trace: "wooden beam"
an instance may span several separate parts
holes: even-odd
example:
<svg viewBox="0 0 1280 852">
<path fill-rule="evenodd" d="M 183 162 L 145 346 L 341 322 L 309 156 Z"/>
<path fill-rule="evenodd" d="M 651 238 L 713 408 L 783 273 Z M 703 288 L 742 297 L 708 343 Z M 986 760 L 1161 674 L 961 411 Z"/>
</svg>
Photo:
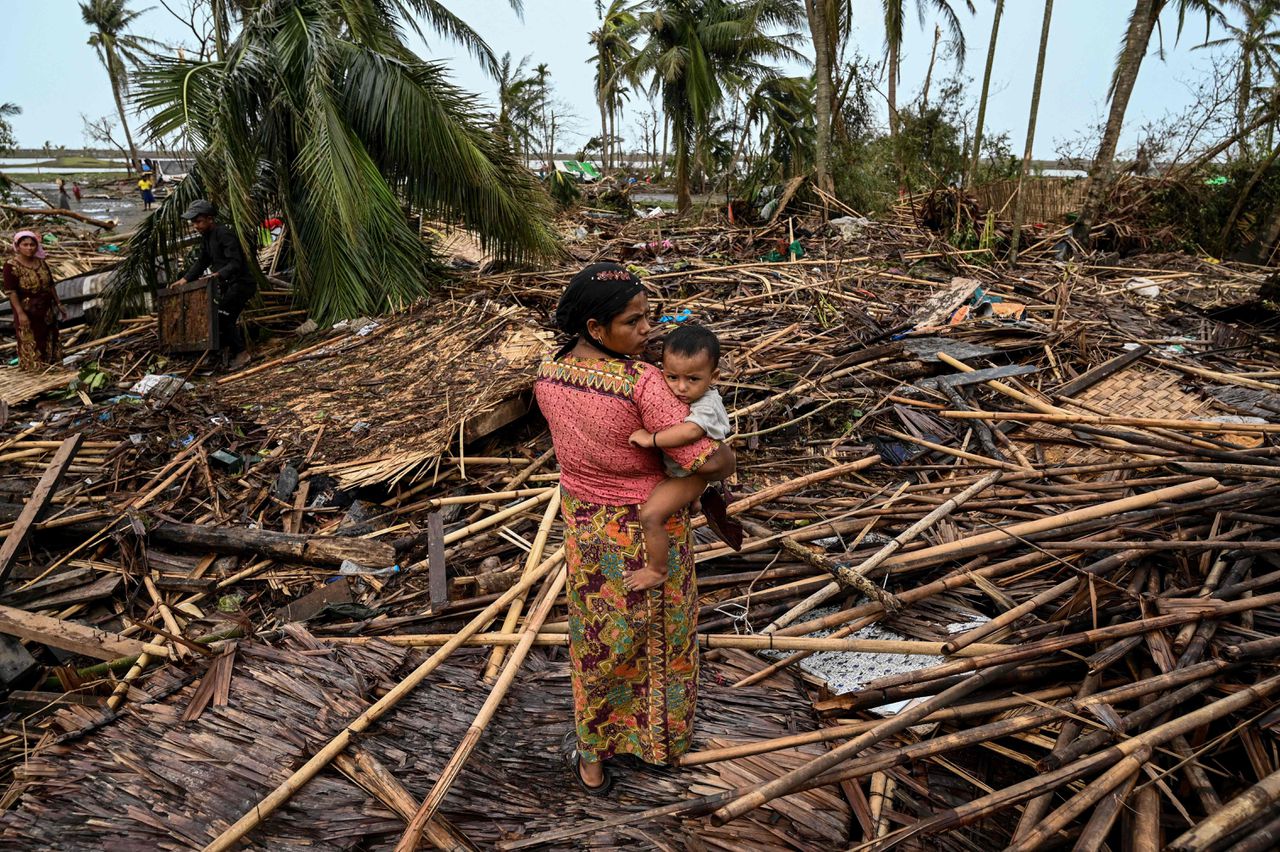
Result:
<svg viewBox="0 0 1280 852">
<path fill-rule="evenodd" d="M 443 520 L 441 512 L 432 512 L 428 517 L 428 570 L 430 601 L 433 611 L 448 602 L 448 586 L 444 545 Z"/>
<path fill-rule="evenodd" d="M 1055 397 L 1074 396 L 1106 378 L 1122 370 L 1151 352 L 1151 347 L 1144 345 L 1139 346 L 1092 368 L 1079 376 L 1054 389 L 1052 393 Z"/>
<path fill-rule="evenodd" d="M 48 505 L 59 481 L 80 447 L 84 436 L 78 433 L 64 440 L 45 470 L 0 549 L 0 589 L 4 584 L 12 568 L 13 561 L 29 530 Z"/>
<path fill-rule="evenodd" d="M 167 653 L 164 649 L 116 634 L 75 623 L 10 607 L 0 606 L 0 633 L 10 635 L 102 660 L 112 660 L 140 655 L 149 648 L 156 650 L 163 654 Z"/>
</svg>

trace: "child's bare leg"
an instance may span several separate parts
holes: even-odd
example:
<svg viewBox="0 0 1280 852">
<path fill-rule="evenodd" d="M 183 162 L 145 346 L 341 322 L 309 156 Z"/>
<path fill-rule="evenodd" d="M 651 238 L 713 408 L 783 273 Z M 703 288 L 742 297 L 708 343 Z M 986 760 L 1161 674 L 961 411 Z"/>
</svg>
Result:
<svg viewBox="0 0 1280 852">
<path fill-rule="evenodd" d="M 688 505 L 704 491 L 706 486 L 705 480 L 695 474 L 688 477 L 667 479 L 657 485 L 638 513 L 644 539 L 645 564 L 643 568 L 624 574 L 624 584 L 628 590 L 633 591 L 657 587 L 665 581 L 668 571 L 668 553 L 671 540 L 666 530 L 666 522 L 673 515 Z"/>
</svg>

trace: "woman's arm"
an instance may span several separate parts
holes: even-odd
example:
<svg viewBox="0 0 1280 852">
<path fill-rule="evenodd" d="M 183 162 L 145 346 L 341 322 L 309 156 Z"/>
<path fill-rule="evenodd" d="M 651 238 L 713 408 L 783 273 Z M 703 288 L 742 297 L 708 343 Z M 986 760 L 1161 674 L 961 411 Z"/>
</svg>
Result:
<svg viewBox="0 0 1280 852">
<path fill-rule="evenodd" d="M 21 305 L 21 301 L 16 291 L 7 289 L 6 294 L 8 296 L 12 311 L 15 324 L 20 324 L 24 325 L 28 322 L 26 314 Z"/>
<path fill-rule="evenodd" d="M 5 263 L 1 271 L 2 275 L 3 289 L 10 302 L 15 324 L 21 323 L 26 324 L 28 319 L 22 306 L 19 291 L 19 282 L 18 277 L 9 264 Z"/>
<path fill-rule="evenodd" d="M 705 430 L 696 423 L 689 421 L 684 421 L 679 424 L 654 432 L 650 432 L 644 429 L 637 430 L 628 438 L 633 445 L 643 448 L 674 448 L 694 443 L 706 435 Z"/>
</svg>

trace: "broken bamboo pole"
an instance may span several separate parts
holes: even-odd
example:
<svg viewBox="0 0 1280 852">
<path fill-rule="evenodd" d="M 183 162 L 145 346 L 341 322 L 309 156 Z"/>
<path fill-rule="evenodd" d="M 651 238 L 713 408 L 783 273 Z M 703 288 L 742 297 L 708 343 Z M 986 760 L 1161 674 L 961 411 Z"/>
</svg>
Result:
<svg viewBox="0 0 1280 852">
<path fill-rule="evenodd" d="M 924 683 L 935 679 L 1013 662 L 1024 662 L 1081 645 L 1126 638 L 1204 618 L 1220 618 L 1262 607 L 1280 604 L 1280 592 L 1223 603 L 1208 611 L 1190 609 L 1050 638 L 1014 647 L 998 654 L 963 659 L 898 675 L 891 675 L 873 680 L 864 685 L 859 691 L 887 688 L 912 683 Z"/>
<path fill-rule="evenodd" d="M 1139 417 L 1068 412 L 1063 413 L 944 410 L 935 413 L 939 416 L 951 419 L 973 419 L 1003 421 L 1037 422 L 1069 425 L 1073 424 L 1126 426 L 1169 429 L 1179 431 L 1225 433 L 1258 433 L 1269 434 L 1280 433 L 1280 424 L 1270 423 L 1242 423 L 1164 418 Z"/>
<path fill-rule="evenodd" d="M 1046 518 L 1014 524 L 947 543 L 892 557 L 885 561 L 886 567 L 922 568 L 979 551 L 983 546 L 1003 542 L 1016 543 L 1017 539 L 1031 534 L 1055 530 L 1080 522 L 1100 519 L 1217 489 L 1221 485 L 1215 478 L 1207 477 L 1182 484 L 1097 504 Z"/>
<path fill-rule="evenodd" d="M 914 706 L 908 708 L 865 733 L 798 768 L 759 786 L 753 791 L 719 808 L 711 818 L 715 824 L 722 825 L 777 798 L 790 794 L 806 782 L 875 745 L 917 723 L 931 712 L 950 706 L 955 700 L 970 694 L 1000 676 L 1014 669 L 1017 664 L 1011 663 L 992 668 L 974 677 L 969 678 Z"/>
<path fill-rule="evenodd" d="M 1237 829 L 1252 821 L 1258 821 L 1268 815 L 1276 802 L 1280 800 L 1280 769 L 1261 780 L 1171 842 L 1168 847 L 1169 852 L 1199 852 L 1217 847 L 1220 842 Z"/>
<path fill-rule="evenodd" d="M 1273 677 L 1249 687 L 1245 687 L 1195 711 L 1178 717 L 1131 739 L 1049 773 L 1041 774 L 942 812 L 897 832 L 890 839 L 894 844 L 915 837 L 964 826 L 1040 794 L 1051 791 L 1099 769 L 1108 768 L 1142 748 L 1153 748 L 1164 744 L 1176 736 L 1190 733 L 1199 727 L 1245 708 L 1280 689 L 1280 677 Z M 1046 823 L 1042 822 L 1020 842 L 1028 849 L 1037 848 L 1026 841 L 1042 842 L 1058 830 L 1044 831 Z M 878 844 L 868 848 L 873 852 L 888 848 L 888 844 Z M 1098 792 L 1096 787 L 1089 794 Z"/>
<path fill-rule="evenodd" d="M 560 509 L 559 486 L 555 486 L 545 511 L 523 569 L 522 576 L 535 569 L 541 560 L 555 519 Z M 500 632 L 514 635 L 527 593 L 516 598 L 511 604 L 503 621 Z M 495 645 L 482 677 L 484 682 L 492 682 L 505 655 L 505 647 Z"/>
<path fill-rule="evenodd" d="M 696 639 L 703 650 L 728 649 L 771 651 L 787 651 L 796 650 L 937 656 L 942 652 L 943 643 L 914 640 L 864 639 L 842 639 L 829 637 L 789 636 L 766 634 L 698 633 Z M 387 634 L 365 637 L 326 636 L 326 641 L 341 644 L 365 644 L 371 642 L 384 642 L 402 647 L 432 647 L 447 644 L 456 634 L 437 633 L 433 634 Z M 470 635 L 463 644 L 470 646 L 507 647 L 522 642 L 522 633 L 487 632 Z M 569 633 L 549 625 L 533 636 L 533 643 L 539 646 L 557 647 L 569 644 Z M 959 656 L 978 656 L 1011 650 L 1014 646 L 997 644 L 974 644 L 965 649 Z"/>
</svg>

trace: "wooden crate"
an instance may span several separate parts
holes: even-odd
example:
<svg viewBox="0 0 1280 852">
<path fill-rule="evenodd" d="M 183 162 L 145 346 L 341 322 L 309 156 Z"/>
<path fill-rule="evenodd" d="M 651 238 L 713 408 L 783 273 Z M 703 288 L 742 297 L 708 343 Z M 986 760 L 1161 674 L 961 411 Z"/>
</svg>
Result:
<svg viewBox="0 0 1280 852">
<path fill-rule="evenodd" d="M 158 295 L 158 327 L 161 344 L 165 351 L 172 353 L 214 351 L 220 349 L 219 328 L 217 320 L 217 284 L 215 278 L 205 277 L 175 288 L 162 290 Z"/>
</svg>

